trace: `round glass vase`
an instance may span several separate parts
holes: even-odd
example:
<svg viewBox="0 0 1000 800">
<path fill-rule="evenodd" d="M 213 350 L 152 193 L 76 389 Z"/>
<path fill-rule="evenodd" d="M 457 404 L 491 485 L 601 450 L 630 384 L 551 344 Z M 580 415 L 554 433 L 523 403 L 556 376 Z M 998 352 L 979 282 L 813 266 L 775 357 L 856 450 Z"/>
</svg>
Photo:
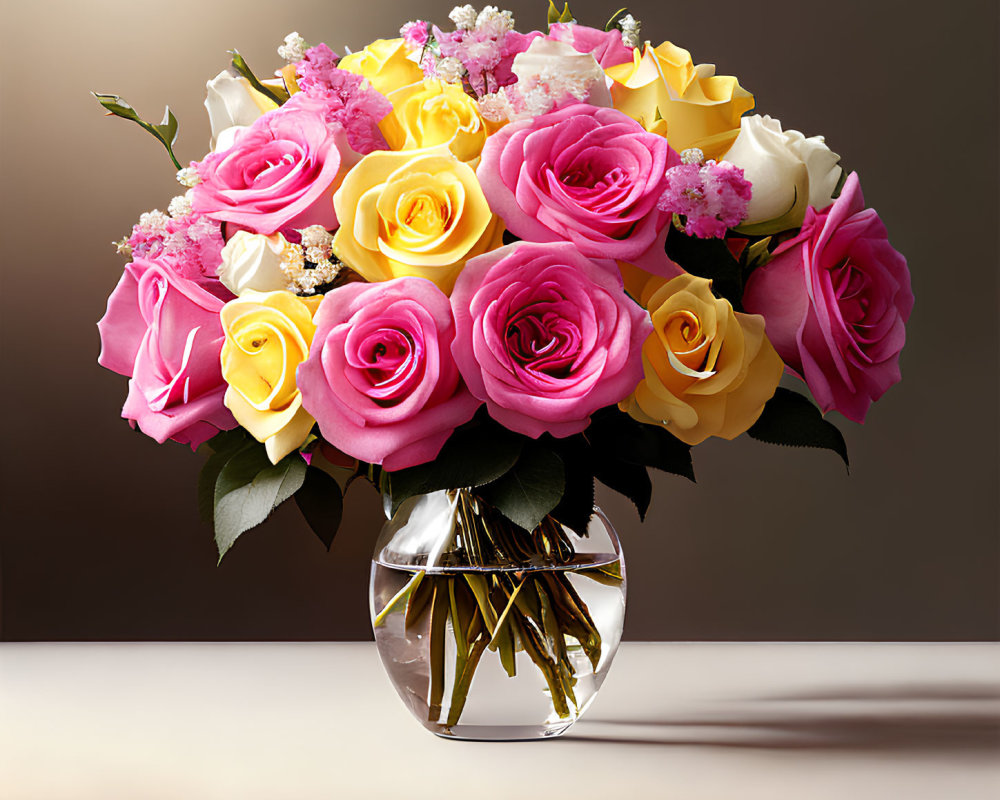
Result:
<svg viewBox="0 0 1000 800">
<path fill-rule="evenodd" d="M 622 637 L 626 595 L 625 567 L 618 538 L 607 517 L 597 508 L 583 537 L 548 517 L 529 534 L 466 490 L 437 492 L 408 499 L 385 525 L 375 547 L 370 586 L 370 603 L 376 646 L 385 669 L 402 700 L 425 728 L 443 737 L 483 740 L 518 740 L 557 736 L 565 731 L 585 712 L 602 684 Z"/>
</svg>

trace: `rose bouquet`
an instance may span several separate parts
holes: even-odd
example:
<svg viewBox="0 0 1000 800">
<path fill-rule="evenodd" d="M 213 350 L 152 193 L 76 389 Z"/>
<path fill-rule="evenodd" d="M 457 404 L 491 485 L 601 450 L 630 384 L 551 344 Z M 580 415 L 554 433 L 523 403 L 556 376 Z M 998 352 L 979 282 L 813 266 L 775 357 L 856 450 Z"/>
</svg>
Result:
<svg viewBox="0 0 1000 800">
<path fill-rule="evenodd" d="M 455 7 L 450 31 L 421 20 L 344 57 L 292 33 L 277 50 L 285 64 L 264 80 L 233 50 L 231 66 L 207 84 L 212 149 L 183 169 L 173 150 L 178 124 L 169 110 L 160 125 L 145 122 L 121 97 L 96 94 L 107 112 L 139 123 L 165 146 L 187 191 L 143 216 L 117 248 L 130 259 L 101 319 L 101 365 L 130 378 L 122 417 L 159 442 L 171 439 L 209 452 L 198 486 L 200 509 L 214 528 L 220 559 L 239 536 L 292 496 L 328 548 L 339 524 L 344 492 L 353 479 L 369 479 L 382 494 L 393 534 L 411 530 L 437 507 L 448 518 L 448 541 L 409 549 L 404 578 L 372 595 L 376 634 L 396 617 L 402 636 L 415 629 L 428 662 L 419 696 L 420 711 L 438 732 L 454 732 L 478 665 L 488 649 L 511 677 L 524 657 L 539 670 L 554 721 L 572 719 L 588 701 L 583 672 L 597 675 L 618 643 L 588 606 L 579 580 L 623 590 L 621 557 L 584 557 L 595 534 L 594 479 L 629 497 L 643 517 L 651 500 L 650 467 L 694 479 L 690 448 L 712 436 L 827 448 L 848 460 L 842 435 L 822 414 L 835 409 L 856 423 L 899 376 L 898 361 L 913 300 L 905 259 L 892 248 L 877 213 L 866 208 L 856 173 L 846 173 L 825 143 L 755 114 L 753 95 L 676 45 L 641 41 L 638 21 L 622 10 L 601 29 L 583 25 L 550 3 L 547 31 L 518 32 L 509 11 Z M 816 404 L 801 391 L 778 386 L 784 373 L 799 377 Z"/>
</svg>

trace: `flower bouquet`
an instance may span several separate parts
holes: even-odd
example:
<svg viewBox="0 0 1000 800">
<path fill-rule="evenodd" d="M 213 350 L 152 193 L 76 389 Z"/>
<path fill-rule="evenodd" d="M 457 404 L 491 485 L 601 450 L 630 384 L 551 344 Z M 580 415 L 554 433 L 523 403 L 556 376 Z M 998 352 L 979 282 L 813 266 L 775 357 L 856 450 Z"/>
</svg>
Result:
<svg viewBox="0 0 1000 800">
<path fill-rule="evenodd" d="M 169 108 L 161 124 L 148 123 L 118 95 L 96 94 L 107 112 L 139 123 L 165 146 L 185 190 L 163 211 L 146 212 L 117 247 L 129 260 L 100 323 L 101 365 L 130 378 L 122 417 L 159 442 L 173 440 L 207 452 L 197 497 L 223 556 L 239 537 L 292 497 L 328 549 L 339 524 L 345 490 L 360 477 L 380 490 L 389 520 L 375 549 L 371 600 L 377 646 L 400 695 L 428 728 L 444 735 L 507 738 L 559 734 L 584 710 L 600 686 L 621 635 L 626 574 L 614 530 L 594 505 L 595 479 L 632 499 L 641 518 L 651 502 L 650 467 L 694 479 L 690 448 L 712 436 L 827 448 L 848 462 L 844 438 L 823 413 L 835 409 L 856 423 L 899 376 L 898 361 L 913 300 L 905 259 L 892 248 L 877 213 L 865 207 L 857 175 L 844 171 L 822 137 L 808 137 L 756 114 L 753 94 L 674 44 L 642 41 L 639 22 L 622 9 L 601 28 L 584 25 L 550 2 L 546 31 L 518 32 L 509 11 L 455 7 L 448 31 L 424 20 L 405 23 L 398 35 L 342 56 L 291 33 L 277 51 L 285 65 L 262 78 L 233 50 L 231 65 L 207 84 L 212 141 L 206 156 L 183 167 L 173 151 L 178 125 Z M 785 373 L 802 379 L 793 389 L 778 386 Z"/>
</svg>

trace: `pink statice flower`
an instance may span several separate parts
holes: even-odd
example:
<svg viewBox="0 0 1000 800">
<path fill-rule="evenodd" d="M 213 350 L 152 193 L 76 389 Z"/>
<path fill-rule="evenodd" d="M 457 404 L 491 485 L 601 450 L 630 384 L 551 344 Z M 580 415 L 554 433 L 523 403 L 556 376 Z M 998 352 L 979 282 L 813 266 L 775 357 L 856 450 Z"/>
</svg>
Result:
<svg viewBox="0 0 1000 800">
<path fill-rule="evenodd" d="M 723 238 L 727 230 L 740 224 L 747 217 L 747 209 L 751 196 L 751 183 L 745 179 L 743 169 L 724 161 L 716 163 L 710 160 L 703 165 L 695 164 L 682 164 L 668 169 L 666 173 L 667 186 L 656 205 L 660 210 L 670 214 L 677 214 L 685 219 L 685 233 L 700 238 Z"/>
<path fill-rule="evenodd" d="M 428 45 L 430 34 L 430 23 L 422 20 L 417 20 L 406 23 L 400 30 L 400 34 L 407 48 L 411 51 L 421 50 Z"/>
<path fill-rule="evenodd" d="M 538 32 L 523 34 L 508 29 L 502 24 L 489 22 L 470 30 L 458 30 L 446 33 L 434 25 L 433 34 L 438 45 L 441 59 L 454 58 L 464 66 L 468 73 L 469 85 L 478 97 L 496 92 L 499 88 L 510 85 L 517 80 L 512 70 L 514 57 L 528 48 L 531 41 L 542 35 Z M 436 61 L 432 59 L 429 64 L 422 64 L 426 73 L 435 69 Z"/>
<path fill-rule="evenodd" d="M 339 58 L 326 44 L 321 43 L 306 50 L 302 59 L 295 64 L 296 82 L 303 92 L 309 93 L 316 88 L 331 88 Z"/>
<path fill-rule="evenodd" d="M 139 221 L 126 241 L 133 257 L 156 262 L 180 278 L 196 283 L 203 289 L 223 300 L 231 299 L 232 295 L 221 283 L 216 274 L 222 260 L 221 254 L 224 242 L 220 224 L 199 214 L 191 212 L 178 217 L 170 217 L 157 210 L 142 215 Z"/>
<path fill-rule="evenodd" d="M 358 153 L 364 155 L 376 150 L 389 148 L 377 124 L 393 109 L 390 102 L 380 93 L 366 84 L 362 76 L 337 68 L 338 56 L 323 43 L 306 51 L 305 57 L 296 64 L 296 80 L 302 92 L 293 96 L 285 105 L 294 107 L 307 101 L 296 99 L 302 96 L 321 101 L 325 107 L 325 119 L 328 124 L 343 126 L 351 148 Z"/>
</svg>

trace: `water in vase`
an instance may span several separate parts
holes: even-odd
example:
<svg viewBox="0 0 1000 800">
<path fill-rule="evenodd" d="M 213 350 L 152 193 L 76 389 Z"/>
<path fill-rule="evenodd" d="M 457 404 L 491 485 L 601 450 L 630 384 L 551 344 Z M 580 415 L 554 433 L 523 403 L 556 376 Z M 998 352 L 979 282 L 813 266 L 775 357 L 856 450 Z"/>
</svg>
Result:
<svg viewBox="0 0 1000 800">
<path fill-rule="evenodd" d="M 619 554 L 585 553 L 557 567 L 500 568 L 456 567 L 421 570 L 374 561 L 370 596 L 375 637 L 384 666 L 400 696 L 426 727 L 439 735 L 478 739 L 518 739 L 556 735 L 566 730 L 587 707 L 603 681 L 620 641 L 625 605 L 625 569 Z"/>
</svg>

